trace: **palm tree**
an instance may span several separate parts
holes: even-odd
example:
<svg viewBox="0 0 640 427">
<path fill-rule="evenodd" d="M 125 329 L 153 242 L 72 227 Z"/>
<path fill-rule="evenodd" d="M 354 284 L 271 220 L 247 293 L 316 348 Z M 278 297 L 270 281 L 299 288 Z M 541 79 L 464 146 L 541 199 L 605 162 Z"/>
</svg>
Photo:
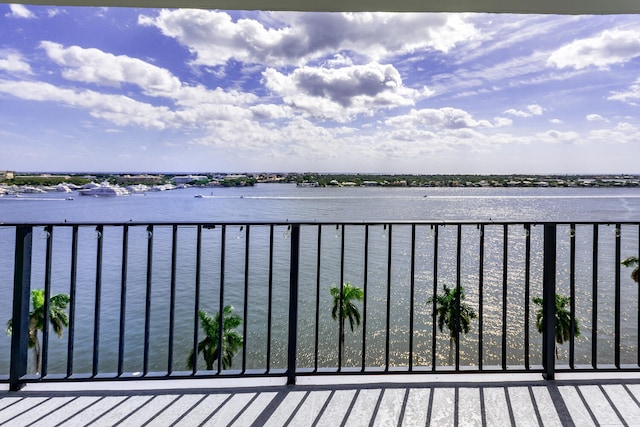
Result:
<svg viewBox="0 0 640 427">
<path fill-rule="evenodd" d="M 570 297 L 563 296 L 556 293 L 555 296 L 555 339 L 556 343 L 561 345 L 565 342 L 570 340 L 572 328 L 572 324 L 571 313 L 567 307 L 570 302 Z M 534 297 L 533 302 L 541 308 L 536 310 L 536 327 L 539 333 L 543 333 L 543 298 L 539 297 Z M 574 337 L 580 336 L 580 332 L 578 319 L 573 319 L 573 331 Z M 558 350 L 556 345 L 556 358 L 558 358 Z"/>
<path fill-rule="evenodd" d="M 36 362 L 36 373 L 40 373 L 41 353 L 41 345 L 39 340 L 38 331 L 44 331 L 45 325 L 45 295 L 43 289 L 36 289 L 31 291 L 31 305 L 32 309 L 29 314 L 28 343 L 28 348 L 33 349 Z M 50 297 L 49 302 L 49 322 L 58 337 L 62 338 L 63 329 L 69 325 L 69 320 L 66 309 L 70 301 L 70 295 L 61 293 Z M 12 334 L 12 318 L 7 323 L 7 336 Z"/>
<path fill-rule="evenodd" d="M 233 363 L 233 358 L 243 345 L 243 337 L 234 329 L 242 325 L 242 318 L 233 313 L 233 307 L 228 305 L 223 308 L 222 341 L 222 365 L 223 369 L 230 369 Z M 214 370 L 214 364 L 218 359 L 220 353 L 218 349 L 220 324 L 220 312 L 216 313 L 215 318 L 203 310 L 199 310 L 199 316 L 201 325 L 205 333 L 205 338 L 198 343 L 197 349 L 198 353 L 203 353 L 203 357 L 206 364 L 207 370 Z M 187 360 L 188 369 L 193 369 L 193 364 L 194 350 L 192 349 Z"/>
<path fill-rule="evenodd" d="M 636 267 L 632 270 L 631 274 L 631 278 L 637 283 L 639 283 L 639 262 L 638 258 L 634 256 L 630 256 L 621 262 L 622 265 L 626 267 Z"/>
<path fill-rule="evenodd" d="M 345 282 L 340 288 L 334 285 L 330 289 L 330 293 L 333 298 L 333 304 L 331 313 L 333 320 L 339 320 L 340 334 L 340 341 L 344 346 L 345 332 L 345 319 L 348 319 L 351 331 L 355 332 L 355 326 L 359 326 L 361 322 L 361 315 L 359 310 L 353 301 L 362 301 L 364 297 L 364 291 L 359 287 L 351 285 L 350 282 Z M 340 305 L 341 297 L 341 290 L 342 288 L 342 306 Z M 342 317 L 340 317 L 340 311 L 342 307 Z"/>
<path fill-rule="evenodd" d="M 450 288 L 445 284 L 443 284 L 443 293 L 429 298 L 426 303 L 431 305 L 435 299 L 436 305 L 435 315 L 437 316 L 437 323 L 438 327 L 441 332 L 446 328 L 449 332 L 450 341 L 449 358 L 449 364 L 452 365 L 454 346 L 458 347 L 457 337 L 460 332 L 467 334 L 470 329 L 471 320 L 476 318 L 477 315 L 471 306 L 463 302 L 465 298 L 464 288 L 460 286 L 458 295 L 458 288 Z M 456 313 L 458 300 L 459 302 L 459 323 L 458 325 Z"/>
</svg>

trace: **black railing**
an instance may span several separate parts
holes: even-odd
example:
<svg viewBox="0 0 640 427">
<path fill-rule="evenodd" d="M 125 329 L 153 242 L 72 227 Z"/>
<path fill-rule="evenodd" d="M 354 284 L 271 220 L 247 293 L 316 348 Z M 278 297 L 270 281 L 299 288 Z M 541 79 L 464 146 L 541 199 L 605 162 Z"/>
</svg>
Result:
<svg viewBox="0 0 640 427">
<path fill-rule="evenodd" d="M 397 222 L 381 223 L 244 223 L 4 224 L 0 226 L 0 248 L 13 259 L 12 267 L 0 269 L 1 312 L 12 313 L 12 338 L 0 341 L 0 379 L 16 390 L 28 382 L 39 381 L 240 376 L 285 376 L 290 384 L 300 375 L 442 372 L 538 372 L 551 380 L 556 372 L 584 370 L 640 370 L 640 303 L 638 287 L 620 266 L 623 257 L 639 255 L 639 223 L 545 223 Z M 232 353 L 231 365 L 216 352 L 215 363 L 207 369 L 198 344 L 205 338 L 198 312 L 221 313 L 231 304 L 242 321 L 235 329 L 242 342 Z M 49 325 L 52 295 L 69 294 L 68 323 L 62 338 L 52 337 L 49 327 L 38 328 L 30 315 L 31 289 L 44 289 L 41 323 Z M 338 286 L 336 318 L 351 310 L 344 303 L 347 282 L 363 290 L 364 299 L 353 301 L 362 322 L 342 331 L 331 315 L 333 301 L 328 288 Z M 554 321 L 556 294 L 568 296 L 570 324 L 566 344 L 557 345 Z M 453 291 L 452 322 L 439 329 L 440 300 L 445 285 Z M 227 329 L 223 320 L 210 332 L 210 345 L 224 349 Z M 535 323 L 541 312 L 545 327 L 540 334 Z M 32 356 L 31 343 L 40 348 L 40 361 Z M 542 297 L 544 307 L 532 304 L 534 297 Z"/>
</svg>

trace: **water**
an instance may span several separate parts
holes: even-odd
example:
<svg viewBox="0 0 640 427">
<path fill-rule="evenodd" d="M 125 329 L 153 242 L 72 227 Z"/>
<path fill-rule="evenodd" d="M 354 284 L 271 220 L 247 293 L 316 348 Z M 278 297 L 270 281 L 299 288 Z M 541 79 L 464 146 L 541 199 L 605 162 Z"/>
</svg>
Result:
<svg viewBox="0 0 640 427">
<path fill-rule="evenodd" d="M 640 217 L 640 189 L 622 188 L 589 189 L 487 188 L 300 188 L 286 184 L 263 184 L 253 187 L 180 190 L 111 198 L 74 196 L 74 200 L 65 200 L 66 195 L 48 194 L 22 198 L 0 197 L 0 223 L 97 222 L 336 221 L 444 220 L 457 221 L 637 221 Z M 247 366 L 258 369 L 266 367 L 269 227 L 251 228 L 247 323 Z M 125 321 L 125 372 L 142 371 L 148 233 L 145 227 L 132 227 L 129 236 Z M 121 278 L 122 228 L 106 228 L 103 235 L 104 253 L 100 313 L 99 368 L 102 373 L 116 371 Z M 171 227 L 156 227 L 153 234 L 153 262 L 151 296 L 150 371 L 167 371 L 169 291 L 171 280 Z M 381 226 L 371 226 L 370 235 L 368 286 L 367 366 L 381 366 L 384 356 L 389 231 Z M 483 361 L 485 365 L 500 364 L 503 268 L 502 226 L 487 226 L 485 237 Z M 409 353 L 407 337 L 410 304 L 410 228 L 398 226 L 393 229 L 391 284 L 391 365 L 405 365 Z M 96 232 L 90 228 L 80 228 L 77 315 L 74 366 L 77 372 L 89 372 L 92 361 L 96 271 Z M 176 340 L 174 344 L 174 370 L 184 369 L 186 356 L 193 339 L 195 279 L 196 229 L 179 229 L 176 262 Z M 414 365 L 429 365 L 431 358 L 431 309 L 423 303 L 433 293 L 433 233 L 428 226 L 417 229 L 414 310 Z M 319 366 L 336 366 L 337 329 L 329 314 L 331 301 L 326 288 L 340 282 L 340 231 L 327 226 L 322 229 Z M 317 228 L 303 229 L 301 261 L 301 309 L 299 365 L 313 366 L 317 273 Z M 524 229 L 509 228 L 508 311 L 508 364 L 521 364 L 524 293 Z M 285 226 L 274 229 L 274 301 L 271 367 L 285 366 L 287 321 L 288 249 L 287 230 Z M 589 363 L 591 347 L 591 269 L 592 227 L 579 225 L 575 237 L 577 245 L 577 309 L 583 335 L 577 341 L 577 363 Z M 611 319 L 612 293 L 614 232 L 603 227 L 600 238 L 598 344 L 600 362 L 611 362 L 613 324 Z M 244 318 L 244 262 L 232 262 L 244 256 L 246 230 L 228 226 L 225 269 L 224 304 L 231 303 Z M 220 228 L 203 231 L 202 306 L 213 314 L 219 306 Z M 478 311 L 478 229 L 464 228 L 461 272 L 469 303 Z M 623 361 L 630 362 L 636 357 L 637 291 L 623 268 Z M 69 292 L 70 229 L 55 228 L 52 279 L 54 292 Z M 344 279 L 358 285 L 363 283 L 363 226 L 345 230 L 346 249 Z M 455 227 L 439 228 L 438 283 L 456 283 Z M 568 251 L 570 239 L 567 227 L 559 227 L 558 288 L 568 294 Z M 532 297 L 541 293 L 541 227 L 532 228 Z M 43 229 L 35 228 L 33 287 L 43 287 L 44 279 L 42 251 L 47 241 Z M 64 339 L 51 338 L 50 372 L 65 372 L 66 333 Z M 464 364 L 477 364 L 478 329 L 476 324 L 460 345 Z M 346 365 L 358 366 L 363 330 L 347 334 Z M 0 258 L 0 285 L 3 295 L 10 295 L 13 270 L 13 255 Z M 623 257 L 639 253 L 637 227 L 623 227 Z M 13 229 L 0 226 L 0 252 L 13 254 Z M 538 333 L 530 325 L 532 363 L 539 362 Z M 438 364 L 446 364 L 447 338 L 438 337 Z M 10 297 L 0 301 L 0 313 L 10 313 Z M 9 337 L 0 338 L 0 354 L 8 354 Z M 8 356 L 0 358 L 0 375 L 8 371 Z"/>
<path fill-rule="evenodd" d="M 181 221 L 248 220 L 269 221 L 301 220 L 336 221 L 365 220 L 425 220 L 564 221 L 612 221 L 637 220 L 640 209 L 640 188 L 377 188 L 373 187 L 355 188 L 300 188 L 287 184 L 261 184 L 254 187 L 201 189 L 197 188 L 172 191 L 154 192 L 126 197 L 104 198 L 77 196 L 71 201 L 65 200 L 65 196 L 52 194 L 20 198 L 0 197 L 0 222 L 82 221 L 87 222 L 116 221 Z M 195 194 L 204 194 L 207 198 L 195 198 Z"/>
</svg>

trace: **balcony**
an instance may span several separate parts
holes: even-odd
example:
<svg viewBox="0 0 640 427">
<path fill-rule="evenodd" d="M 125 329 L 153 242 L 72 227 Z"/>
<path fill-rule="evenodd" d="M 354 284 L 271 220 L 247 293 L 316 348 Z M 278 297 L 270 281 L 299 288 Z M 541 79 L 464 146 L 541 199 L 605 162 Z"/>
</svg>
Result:
<svg viewBox="0 0 640 427">
<path fill-rule="evenodd" d="M 15 390 L 29 383 L 163 379 L 279 377 L 294 385 L 300 378 L 333 375 L 496 373 L 536 373 L 552 380 L 556 373 L 623 372 L 639 371 L 638 316 L 638 288 L 621 262 L 625 257 L 638 255 L 638 223 L 459 223 L 386 222 L 382 223 L 248 223 L 5 224 L 0 231 L 4 257 L 2 269 L 3 294 L 14 296 L 2 302 L 4 313 L 13 312 L 13 335 L 1 343 L 0 377 Z M 199 312 L 220 313 L 229 305 L 240 321 L 236 330 L 242 341 L 227 367 L 216 353 L 214 365 L 206 366 L 197 344 L 204 338 Z M 69 322 L 60 339 L 46 327 L 39 336 L 40 363 L 28 347 L 29 303 L 32 289 L 43 289 L 45 295 L 67 294 Z M 330 287 L 335 287 L 342 302 L 347 282 L 361 289 L 364 297 L 354 303 L 361 315 L 361 323 L 352 327 L 332 319 Z M 536 325 L 536 315 L 555 320 L 554 293 L 568 298 L 566 307 L 572 325 L 563 345 L 555 345 L 554 322 L 545 322 L 540 334 Z M 454 295 L 453 322 L 439 330 L 437 297 L 446 285 Z M 466 328 L 452 326 L 464 321 L 465 306 L 474 313 Z M 552 304 L 535 305 L 537 297 Z M 52 305 L 45 297 L 44 308 Z"/>
</svg>

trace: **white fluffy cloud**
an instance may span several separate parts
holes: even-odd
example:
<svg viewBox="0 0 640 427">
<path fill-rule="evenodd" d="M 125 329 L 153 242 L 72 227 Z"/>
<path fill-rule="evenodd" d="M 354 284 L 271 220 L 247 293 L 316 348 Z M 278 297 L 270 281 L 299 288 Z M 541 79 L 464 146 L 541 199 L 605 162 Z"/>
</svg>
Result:
<svg viewBox="0 0 640 427">
<path fill-rule="evenodd" d="M 16 82 L 4 80 L 0 80 L 0 93 L 6 93 L 25 100 L 58 102 L 69 107 L 82 108 L 87 109 L 93 117 L 105 119 L 117 125 L 122 126 L 136 125 L 144 128 L 159 129 L 165 129 L 173 120 L 173 113 L 165 107 L 157 107 L 137 101 L 122 95 L 109 95 L 87 90 L 79 91 L 57 87 L 51 84 L 39 82 Z"/>
<path fill-rule="evenodd" d="M 640 79 L 637 79 L 627 90 L 619 91 L 615 92 L 606 99 L 610 100 L 614 100 L 628 103 L 636 106 L 636 101 L 640 99 Z"/>
<path fill-rule="evenodd" d="M 16 18 L 28 19 L 32 19 L 36 17 L 31 11 L 21 4 L 10 4 L 10 13 L 6 14 L 7 17 Z"/>
<path fill-rule="evenodd" d="M 544 110 L 542 106 L 535 104 L 531 104 L 533 105 L 528 105 L 526 111 L 523 110 L 509 109 L 503 112 L 507 114 L 518 117 L 529 117 L 542 115 Z"/>
<path fill-rule="evenodd" d="M 58 43 L 43 41 L 41 46 L 52 60 L 63 68 L 62 75 L 69 80 L 118 87 L 124 84 L 134 84 L 140 87 L 148 96 L 173 96 L 181 87 L 180 81 L 168 71 L 145 62 L 136 58 L 125 56 L 117 56 L 94 48 L 86 49 L 78 46 L 64 47 Z"/>
<path fill-rule="evenodd" d="M 0 71 L 5 71 L 15 73 L 32 74 L 32 71 L 30 65 L 22 59 L 21 55 L 14 53 L 7 53 L 3 54 L 0 50 Z"/>
<path fill-rule="evenodd" d="M 141 15 L 138 21 L 140 25 L 156 27 L 165 35 L 176 39 L 196 56 L 195 64 L 212 66 L 223 65 L 231 59 L 249 63 L 259 63 L 277 67 L 285 65 L 302 65 L 313 59 L 351 50 L 375 60 L 394 55 L 430 49 L 447 52 L 459 43 L 476 37 L 478 31 L 460 15 L 446 14 L 332 13 L 296 13 L 292 12 L 264 13 L 261 21 L 246 18 L 233 20 L 230 14 L 220 11 L 178 9 L 174 10 L 162 10 L 156 17 Z"/>
<path fill-rule="evenodd" d="M 595 37 L 577 40 L 563 46 L 551 54 L 548 59 L 547 64 L 559 68 L 565 68 L 570 67 L 576 69 L 581 69 L 593 66 L 603 69 L 605 69 L 614 64 L 619 64 L 627 62 L 633 58 L 640 56 L 640 30 L 625 30 L 614 29 L 603 31 Z"/>
<path fill-rule="evenodd" d="M 438 130 L 447 129 L 451 130 L 482 127 L 493 127 L 491 123 L 486 120 L 475 120 L 468 112 L 455 108 L 446 107 L 438 109 L 422 109 L 420 110 L 412 109 L 407 115 L 394 117 L 387 120 L 385 124 L 398 128 L 429 128 Z"/>
<path fill-rule="evenodd" d="M 266 87 L 283 98 L 285 103 L 310 115 L 321 118 L 328 118 L 342 122 L 350 120 L 354 116 L 360 114 L 373 114 L 376 110 L 413 105 L 416 99 L 431 94 L 428 90 L 421 92 L 404 87 L 399 72 L 391 65 L 384 65 L 376 63 L 337 68 L 321 68 L 305 66 L 297 69 L 287 76 L 269 67 L 263 74 Z"/>
</svg>

